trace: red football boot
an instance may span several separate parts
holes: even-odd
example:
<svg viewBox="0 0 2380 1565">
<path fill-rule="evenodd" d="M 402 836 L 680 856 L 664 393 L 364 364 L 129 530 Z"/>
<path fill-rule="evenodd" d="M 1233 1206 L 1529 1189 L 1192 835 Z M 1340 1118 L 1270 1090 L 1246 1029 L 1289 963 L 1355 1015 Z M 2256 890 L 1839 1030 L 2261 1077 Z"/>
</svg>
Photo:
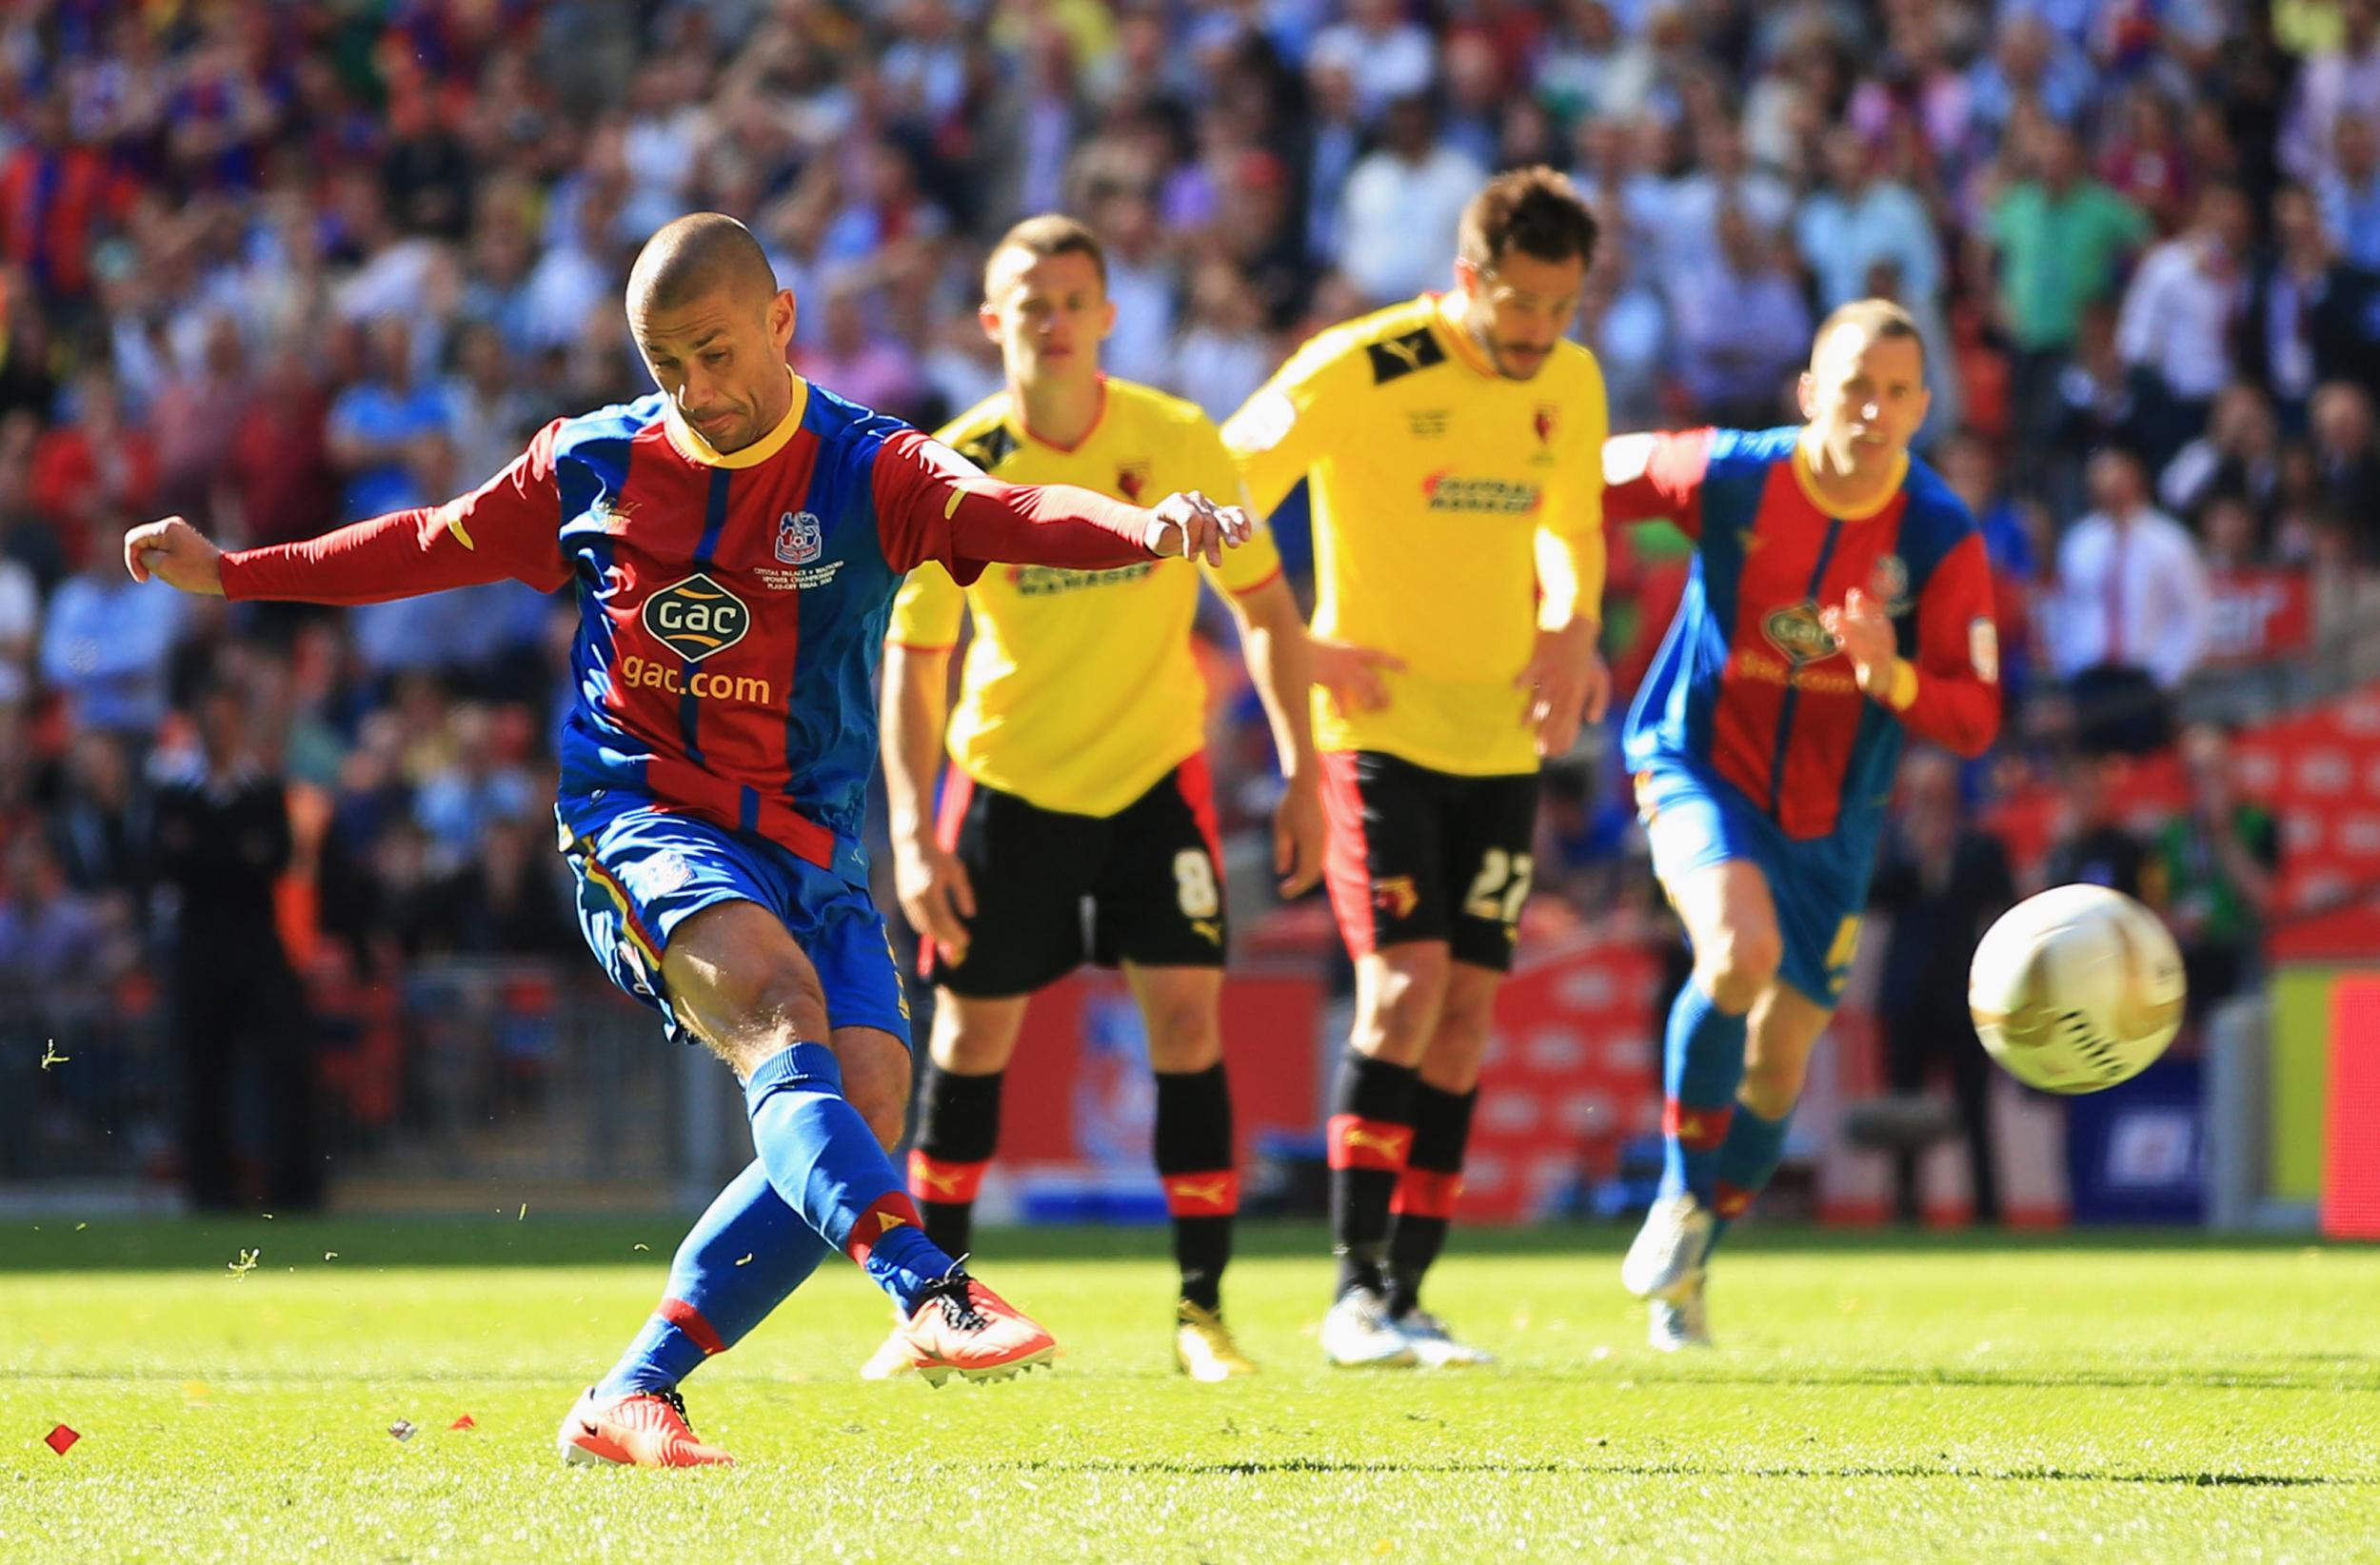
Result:
<svg viewBox="0 0 2380 1565">
<path fill-rule="evenodd" d="M 557 1446 L 565 1462 L 578 1465 L 617 1465 L 668 1467 L 733 1465 L 733 1457 L 723 1450 L 698 1441 L 686 1419 L 684 1401 L 675 1390 L 600 1398 L 592 1388 L 584 1395 L 562 1422 Z"/>
<path fill-rule="evenodd" d="M 1053 1360 L 1057 1345 L 1047 1332 L 962 1271 L 955 1271 L 931 1285 L 911 1317 L 896 1330 L 914 1352 L 916 1372 L 937 1388 L 954 1373 L 969 1380 L 1005 1379 Z"/>
</svg>

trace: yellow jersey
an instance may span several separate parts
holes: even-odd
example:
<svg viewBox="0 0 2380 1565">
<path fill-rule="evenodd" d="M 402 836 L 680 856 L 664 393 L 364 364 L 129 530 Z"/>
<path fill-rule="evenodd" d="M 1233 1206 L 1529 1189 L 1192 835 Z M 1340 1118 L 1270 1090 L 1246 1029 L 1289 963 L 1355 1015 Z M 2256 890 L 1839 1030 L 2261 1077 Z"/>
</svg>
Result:
<svg viewBox="0 0 2380 1565">
<path fill-rule="evenodd" d="M 1203 565 L 1176 559 L 1097 572 L 1027 565 L 995 566 L 963 592 L 937 564 L 912 570 L 896 597 L 887 640 L 920 650 L 948 650 L 970 613 L 974 629 L 945 742 L 952 762 L 979 782 L 1052 811 L 1108 817 L 1123 809 L 1203 746 L 1204 688 L 1190 644 Z M 1144 505 L 1175 491 L 1199 489 L 1222 504 L 1241 503 L 1241 481 L 1214 424 L 1194 405 L 1137 385 L 1107 379 L 1099 421 L 1080 445 L 1062 448 L 1032 435 L 1003 389 L 944 426 L 937 437 L 1004 483 L 1075 485 Z M 1225 592 L 1250 592 L 1279 574 L 1281 561 L 1262 527 L 1209 574 Z"/>
<path fill-rule="evenodd" d="M 1381 710 L 1342 713 L 1322 687 L 1313 690 L 1315 738 L 1321 751 L 1378 750 L 1436 770 L 1472 776 L 1536 771 L 1535 737 L 1523 722 L 1528 695 L 1513 686 L 1535 650 L 1539 560 L 1568 571 L 1568 550 L 1538 545 L 1569 541 L 1593 553 L 1594 578 L 1575 584 L 1580 611 L 1593 614 L 1601 593 L 1601 454 L 1608 420 L 1602 376 L 1591 351 L 1564 340 L 1532 381 L 1502 378 L 1450 312 L 1451 300 L 1430 294 L 1329 328 L 1308 341 L 1222 428 L 1259 512 L 1271 511 L 1300 479 L 1309 480 L 1315 533 L 1316 635 L 1392 653 L 1405 667 L 1383 675 L 1390 701 Z"/>
</svg>

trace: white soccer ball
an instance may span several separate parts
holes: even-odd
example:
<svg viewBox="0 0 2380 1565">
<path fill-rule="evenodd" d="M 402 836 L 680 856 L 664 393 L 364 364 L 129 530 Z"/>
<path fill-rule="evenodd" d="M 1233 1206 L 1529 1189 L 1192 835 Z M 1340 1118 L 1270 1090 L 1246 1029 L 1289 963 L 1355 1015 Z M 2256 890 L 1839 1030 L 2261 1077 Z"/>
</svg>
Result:
<svg viewBox="0 0 2380 1565">
<path fill-rule="evenodd" d="M 1978 944 L 1971 965 L 1970 1007 L 1981 1042 L 1999 1063 L 2026 1084 L 2061 1095 L 2095 1092 L 2131 1079 L 2155 1060 L 2174 1038 L 2182 1020 L 2185 987 L 2180 953 L 2163 922 L 2143 904 L 2114 890 L 2087 883 L 2052 888 L 2019 903 L 1995 921 Z"/>
</svg>

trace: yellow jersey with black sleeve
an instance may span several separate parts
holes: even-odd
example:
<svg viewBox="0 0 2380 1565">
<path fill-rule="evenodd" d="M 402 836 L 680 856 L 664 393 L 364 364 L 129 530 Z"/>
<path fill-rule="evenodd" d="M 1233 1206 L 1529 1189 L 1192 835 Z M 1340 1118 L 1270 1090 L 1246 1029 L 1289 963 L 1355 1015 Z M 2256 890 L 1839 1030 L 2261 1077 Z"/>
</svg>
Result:
<svg viewBox="0 0 2380 1565">
<path fill-rule="evenodd" d="M 1517 680 L 1533 653 L 1542 573 L 1549 620 L 1577 611 L 1598 621 L 1602 578 L 1601 451 L 1609 422 L 1600 369 L 1588 349 L 1564 340 L 1532 381 L 1501 377 L 1452 313 L 1453 297 L 1427 295 L 1329 328 L 1308 341 L 1222 428 L 1259 513 L 1271 511 L 1300 479 L 1309 481 L 1315 534 L 1316 635 L 1392 653 L 1404 666 L 1384 674 L 1389 702 L 1378 711 L 1343 712 L 1321 687 L 1313 691 L 1315 737 L 1321 751 L 1381 751 L 1436 771 L 1478 776 L 1536 771 L 1538 763 Z"/>
<path fill-rule="evenodd" d="M 964 590 L 930 562 L 912 571 L 896 596 L 887 640 L 909 648 L 944 651 L 956 645 L 965 614 L 974 630 L 945 741 L 951 761 L 978 782 L 1048 810 L 1102 817 L 1119 813 L 1203 746 L 1204 689 L 1190 642 L 1202 569 L 1227 593 L 1251 592 L 1280 573 L 1280 557 L 1261 526 L 1244 545 L 1225 551 L 1220 568 L 1172 558 L 1102 572 L 1027 565 L 995 566 Z M 1220 504 L 1241 503 L 1239 473 L 1213 423 L 1197 406 L 1130 383 L 1106 378 L 1101 416 L 1081 443 L 1063 448 L 1032 435 L 1004 389 L 941 428 L 938 438 L 1004 483 L 1074 485 L 1143 505 L 1180 490 L 1200 489 Z"/>
</svg>

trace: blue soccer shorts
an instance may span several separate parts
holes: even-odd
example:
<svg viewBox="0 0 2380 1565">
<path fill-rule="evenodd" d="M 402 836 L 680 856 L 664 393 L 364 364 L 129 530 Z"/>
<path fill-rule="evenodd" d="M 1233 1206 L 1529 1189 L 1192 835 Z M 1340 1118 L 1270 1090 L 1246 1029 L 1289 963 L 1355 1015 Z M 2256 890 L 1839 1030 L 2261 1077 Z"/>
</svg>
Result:
<svg viewBox="0 0 2380 1565">
<path fill-rule="evenodd" d="M 578 882 L 578 917 L 584 937 L 615 985 L 659 1011 L 670 1037 L 682 1042 L 700 1041 L 672 1011 L 662 978 L 662 956 L 679 924 L 708 907 L 737 900 L 752 901 L 778 918 L 818 973 L 832 1027 L 872 1026 L 910 1042 L 909 1010 L 883 921 L 866 890 L 758 835 L 727 829 L 689 814 L 655 806 L 650 798 L 608 789 L 591 800 L 571 800 L 556 812 L 562 850 Z"/>
<path fill-rule="evenodd" d="M 1749 860 L 1762 870 L 1775 908 L 1782 948 L 1779 977 L 1814 1003 L 1830 1011 L 1839 1003 L 1855 951 L 1876 845 L 1872 832 L 1836 833 L 1796 842 L 1729 782 L 1687 764 L 1658 763 L 1636 775 L 1636 801 L 1651 845 L 1656 872 L 1666 888 L 1692 872 L 1731 860 Z"/>
</svg>

